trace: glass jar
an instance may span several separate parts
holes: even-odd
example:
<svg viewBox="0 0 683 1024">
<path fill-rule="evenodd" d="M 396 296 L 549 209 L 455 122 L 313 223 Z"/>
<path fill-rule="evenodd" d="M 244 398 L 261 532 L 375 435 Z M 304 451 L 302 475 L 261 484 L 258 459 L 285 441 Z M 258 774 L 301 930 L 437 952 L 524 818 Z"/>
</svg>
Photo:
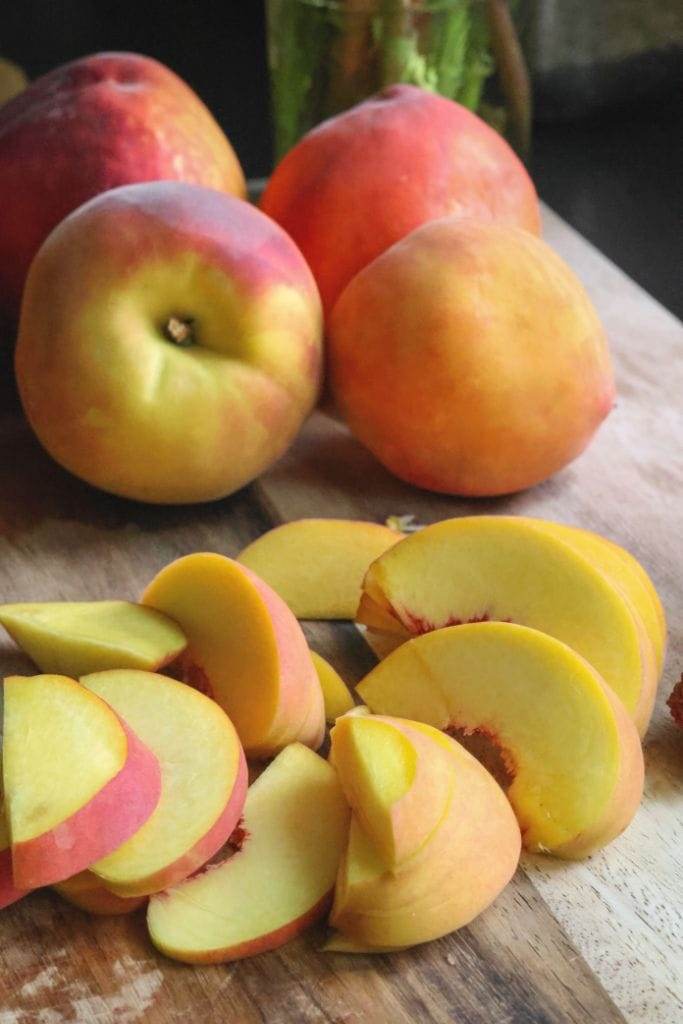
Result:
<svg viewBox="0 0 683 1024">
<path fill-rule="evenodd" d="M 268 52 L 271 83 L 276 159 L 282 156 L 309 128 L 395 82 L 410 83 L 438 92 L 472 109 L 503 133 L 524 154 L 528 141 L 530 110 L 528 79 L 507 0 L 267 0 Z"/>
</svg>

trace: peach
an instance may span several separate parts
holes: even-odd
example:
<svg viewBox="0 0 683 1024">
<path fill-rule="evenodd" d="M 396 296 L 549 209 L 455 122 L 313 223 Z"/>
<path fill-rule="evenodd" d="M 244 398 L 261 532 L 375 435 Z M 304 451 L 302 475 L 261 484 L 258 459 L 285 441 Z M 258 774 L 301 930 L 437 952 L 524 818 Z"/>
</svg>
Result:
<svg viewBox="0 0 683 1024">
<path fill-rule="evenodd" d="M 101 53 L 83 57 L 54 69 L 37 80 L 0 109 L 0 196 L 4 212 L 0 226 L 0 315 L 16 319 L 28 266 L 47 235 L 67 214 L 98 193 L 129 183 L 170 178 L 195 183 L 240 196 L 246 193 L 243 173 L 230 143 L 198 96 L 170 69 L 150 58 L 131 53 Z"/>
<path fill-rule="evenodd" d="M 637 732 L 624 707 L 594 668 L 564 643 L 529 627 L 501 622 L 483 622 L 440 629 L 410 641 L 398 648 L 366 676 L 357 691 L 373 712 L 410 718 L 450 732 L 466 744 L 472 743 L 503 783 L 519 822 L 525 848 L 568 858 L 580 858 L 608 843 L 626 828 L 638 808 L 643 786 L 643 756 Z"/>
<path fill-rule="evenodd" d="M 540 233 L 540 214 L 535 189 L 521 162 L 501 136 L 469 110 L 435 93 L 407 85 L 393 85 L 348 111 L 314 128 L 285 156 L 272 175 L 261 201 L 261 208 L 281 224 L 299 244 L 318 282 L 326 314 L 353 276 L 376 257 L 421 224 L 451 214 L 514 225 Z"/>
<path fill-rule="evenodd" d="M 108 890 L 94 874 L 86 870 L 53 886 L 53 888 L 62 898 L 80 909 L 96 915 L 115 916 L 132 913 L 138 909 L 146 903 L 146 897 L 139 897 L 127 898 L 118 896 Z"/>
<path fill-rule="evenodd" d="M 179 882 L 200 867 L 222 847 L 235 828 L 242 813 L 247 787 L 247 769 L 243 751 L 229 717 L 213 700 L 182 683 L 157 674 L 132 670 L 111 670 L 82 677 L 81 684 L 108 703 L 154 753 L 161 768 L 162 795 L 151 817 L 126 841 L 108 855 L 90 865 L 91 872 L 111 891 L 122 898 L 144 896 Z"/>
<path fill-rule="evenodd" d="M 190 963 L 217 963 L 241 958 L 279 947 L 321 917 L 328 907 L 341 854 L 348 834 L 349 812 L 333 767 L 309 749 L 296 742 L 283 750 L 249 789 L 237 852 L 227 859 L 175 887 L 150 899 L 147 918 L 150 936 L 155 946 L 166 955 Z"/>
<path fill-rule="evenodd" d="M 368 632 L 380 638 L 386 650 L 414 636 L 448 625 L 486 620 L 502 620 L 527 625 L 562 640 L 589 661 L 613 689 L 643 734 L 651 716 L 657 682 L 657 668 L 653 646 L 642 620 L 625 589 L 617 587 L 582 548 L 562 531 L 525 517 L 477 516 L 442 521 L 411 535 L 374 562 L 367 574 L 357 618 L 368 626 Z"/>
<path fill-rule="evenodd" d="M 268 758 L 295 739 L 316 749 L 321 744 L 325 728 L 323 695 L 302 629 L 285 603 L 254 572 L 225 556 L 211 553 L 195 553 L 181 558 L 162 569 L 148 586 L 141 599 L 143 604 L 161 611 L 179 623 L 189 642 L 183 665 L 187 680 L 199 678 L 233 721 L 248 758 Z"/>
<path fill-rule="evenodd" d="M 147 821 L 159 801 L 161 790 L 160 766 L 152 753 L 104 701 L 66 676 L 40 675 L 32 677 L 11 676 L 4 680 L 3 772 L 5 807 L 11 838 L 14 885 L 20 890 L 53 884 L 78 873 L 122 844 Z"/>
<path fill-rule="evenodd" d="M 287 523 L 269 531 L 247 546 L 238 556 L 238 560 L 255 572 L 279 594 L 299 619 L 353 619 L 358 605 L 363 577 L 370 563 L 404 536 L 400 532 L 372 522 L 330 519 L 304 519 Z"/>
<path fill-rule="evenodd" d="M 321 360 L 321 311 L 314 280 L 297 247 L 275 223 L 242 200 L 194 185 L 175 182 L 156 182 L 116 188 L 80 207 L 54 229 L 33 261 L 25 290 L 15 362 L 20 397 L 29 422 L 48 453 L 66 469 L 103 490 L 138 500 L 159 503 L 196 502 L 219 499 L 250 482 L 286 450 L 316 400 Z"/>
<path fill-rule="evenodd" d="M 95 601 L 91 602 L 49 602 L 0 605 L 0 622 L 15 641 L 38 666 L 43 673 L 62 674 L 75 677 L 91 672 L 114 668 L 136 668 L 154 671 L 173 661 L 185 648 L 186 640 L 180 628 L 168 618 L 155 610 L 125 601 Z"/>
<path fill-rule="evenodd" d="M 329 662 L 316 652 L 311 650 L 311 658 L 319 680 L 323 696 L 326 722 L 331 724 L 339 717 L 346 714 L 354 708 L 355 704 L 352 694 L 342 678 Z"/>
<path fill-rule="evenodd" d="M 353 814 L 348 845 L 340 866 L 330 924 L 340 933 L 326 948 L 353 952 L 399 948 L 428 941 L 464 926 L 488 906 L 510 880 L 516 868 L 520 851 L 520 830 L 503 792 L 489 773 L 457 742 L 417 723 L 388 718 L 381 719 L 382 727 L 401 736 L 398 744 L 372 741 L 375 718 L 351 718 L 344 728 L 367 734 L 362 753 L 365 782 L 359 786 L 358 762 L 338 752 L 334 761 L 345 789 L 353 791 Z M 404 849 L 389 868 L 377 826 L 379 820 L 390 826 L 396 850 Z M 404 791 L 405 771 L 417 758 L 418 767 L 413 786 Z M 415 753 L 404 760 L 404 740 L 410 737 Z M 401 843 L 401 837 L 411 833 L 420 843 Z M 397 813 L 406 799 L 405 809 L 406 815 Z"/>
<path fill-rule="evenodd" d="M 447 217 L 417 229 L 362 270 L 341 294 L 329 320 L 329 359 L 333 397 L 353 432 L 384 466 L 404 481 L 433 491 L 472 496 L 505 494 L 532 486 L 558 471 L 581 453 L 614 403 L 614 385 L 607 343 L 595 309 L 572 270 L 542 240 L 515 227 Z"/>
</svg>

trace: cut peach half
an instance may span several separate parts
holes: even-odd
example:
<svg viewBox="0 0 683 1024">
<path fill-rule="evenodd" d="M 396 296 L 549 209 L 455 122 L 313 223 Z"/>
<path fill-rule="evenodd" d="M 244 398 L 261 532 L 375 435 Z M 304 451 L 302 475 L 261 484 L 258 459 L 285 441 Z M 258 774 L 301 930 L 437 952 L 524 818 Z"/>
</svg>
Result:
<svg viewBox="0 0 683 1024">
<path fill-rule="evenodd" d="M 372 834 L 364 829 L 360 817 L 354 810 L 348 844 L 340 865 L 330 923 L 338 932 L 326 948 L 347 952 L 374 951 L 405 947 L 434 939 L 466 925 L 492 902 L 511 878 L 517 866 L 520 850 L 520 830 L 505 795 L 489 773 L 458 743 L 430 729 L 422 734 L 436 764 L 442 765 L 446 756 L 450 778 L 450 796 L 435 827 L 413 854 L 389 869 Z M 420 725 L 393 720 L 393 726 L 419 735 Z M 367 820 L 377 802 L 374 797 L 363 810 Z M 373 754 L 376 764 L 384 757 L 380 748 Z M 340 771 L 343 779 L 352 768 L 345 763 Z M 387 764 L 381 774 L 391 772 Z"/>
<path fill-rule="evenodd" d="M 161 767 L 162 793 L 154 813 L 134 835 L 114 851 L 90 866 L 92 873 L 114 893 L 124 897 L 144 896 L 176 883 L 203 865 L 227 840 L 242 814 L 247 786 L 247 769 L 243 751 L 235 730 L 227 715 L 215 702 L 187 685 L 160 675 L 133 670 L 112 670 L 82 677 L 82 684 L 112 707 L 154 753 Z"/>
<path fill-rule="evenodd" d="M 10 604 L 0 606 L 0 621 L 10 635 L 43 672 L 77 677 L 85 673 L 113 668 L 132 668 L 155 670 L 173 661 L 186 646 L 185 636 L 177 625 L 159 612 L 130 602 L 129 601 L 61 602 Z"/>
<path fill-rule="evenodd" d="M 59 882 L 76 874 L 121 845 L 143 825 L 157 806 L 161 790 L 160 766 L 154 755 L 104 701 L 70 678 L 57 675 L 40 675 L 32 677 L 9 676 L 4 682 L 4 725 L 3 770 L 5 806 L 11 839 L 14 882 L 18 888 L 34 888 Z"/>
<path fill-rule="evenodd" d="M 321 917 L 328 907 L 340 858 L 348 833 L 349 811 L 333 766 L 298 742 L 285 748 L 250 787 L 245 805 L 242 846 L 233 856 L 173 888 L 150 899 L 147 920 L 153 945 L 169 956 L 187 962 L 220 962 L 237 959 L 279 947 Z"/>
<path fill-rule="evenodd" d="M 248 757 L 266 759 L 296 739 L 314 749 L 321 745 L 325 729 L 324 706 L 321 688 L 302 629 L 287 605 L 251 570 L 220 554 L 195 553 L 178 559 L 162 569 L 145 590 L 141 603 L 163 612 L 179 623 L 188 640 L 184 669 L 191 680 L 198 669 L 211 695 L 231 717 Z"/>
<path fill-rule="evenodd" d="M 506 786 L 508 797 L 518 817 L 526 849 L 569 857 L 582 857 L 612 840 L 629 824 L 639 804 L 643 783 L 643 757 L 637 730 L 618 699 L 591 665 L 565 644 L 539 631 L 509 623 L 481 623 L 441 629 L 403 644 L 365 677 L 358 689 L 365 703 L 376 713 L 416 719 L 457 736 L 464 743 L 475 742 Z"/>
<path fill-rule="evenodd" d="M 54 890 L 65 900 L 80 909 L 96 915 L 117 916 L 134 912 L 146 903 L 146 897 L 125 898 L 118 896 L 107 889 L 97 876 L 86 870 L 53 886 Z"/>
<path fill-rule="evenodd" d="M 402 534 L 385 526 L 371 522 L 334 519 L 301 519 L 272 529 L 245 548 L 238 557 L 239 561 L 254 571 L 278 593 L 299 619 L 353 619 L 358 606 L 363 578 L 369 566 L 376 558 L 402 538 Z"/>
<path fill-rule="evenodd" d="M 392 869 L 416 853 L 439 825 L 451 800 L 454 782 L 453 753 L 440 747 L 441 732 L 430 729 L 431 737 L 405 720 L 378 716 L 342 716 L 332 730 L 330 759 L 337 770 L 346 797 L 361 826 L 370 838 L 378 855 L 388 869 Z"/>
<path fill-rule="evenodd" d="M 413 534 L 375 560 L 366 576 L 357 618 L 384 642 L 384 651 L 412 637 L 451 625 L 496 620 L 531 626 L 566 643 L 587 659 L 611 686 L 643 734 L 651 716 L 657 682 L 657 669 L 653 645 L 633 602 L 576 544 L 524 517 L 478 516 L 442 521 Z"/>
<path fill-rule="evenodd" d="M 326 721 L 331 724 L 340 716 L 345 714 L 351 710 L 355 704 L 353 697 L 348 687 L 339 674 L 328 661 L 316 652 L 311 650 L 310 654 L 319 680 L 323 696 Z"/>
<path fill-rule="evenodd" d="M 605 537 L 584 529 L 553 522 L 533 519 L 533 525 L 555 534 L 590 560 L 632 603 L 643 623 L 653 646 L 658 673 L 661 673 L 666 650 L 667 632 L 665 612 L 655 586 L 644 568 L 629 551 Z"/>
<path fill-rule="evenodd" d="M 27 890 L 18 889 L 14 883 L 12 867 L 11 844 L 3 807 L 0 802 L 0 909 L 9 905 L 20 899 L 26 894 Z"/>
</svg>

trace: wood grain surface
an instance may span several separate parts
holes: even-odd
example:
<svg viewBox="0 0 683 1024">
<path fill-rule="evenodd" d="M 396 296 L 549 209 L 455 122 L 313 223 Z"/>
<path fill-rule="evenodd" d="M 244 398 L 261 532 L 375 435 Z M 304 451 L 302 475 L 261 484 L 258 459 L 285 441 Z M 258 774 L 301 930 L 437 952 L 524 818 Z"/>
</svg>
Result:
<svg viewBox="0 0 683 1024">
<path fill-rule="evenodd" d="M 370 957 L 320 953 L 322 926 L 278 951 L 232 965 L 198 968 L 176 964 L 155 953 L 146 938 L 143 915 L 98 920 L 76 910 L 49 892 L 36 893 L 0 914 L 0 1024 L 166 1024 L 201 1021 L 205 1024 L 336 1022 L 340 1024 L 430 1021 L 463 1024 L 608 1024 L 625 1020 L 639 1024 L 674 1024 L 683 1019 L 683 736 L 670 721 L 662 702 L 683 668 L 683 564 L 680 509 L 683 498 L 683 331 L 676 321 L 556 217 L 546 215 L 546 237 L 581 275 L 604 318 L 616 357 L 619 403 L 589 451 L 570 468 L 532 491 L 506 499 L 463 501 L 421 493 L 391 478 L 350 437 L 342 425 L 317 413 L 288 455 L 256 484 L 225 502 L 193 508 L 151 508 L 101 495 L 67 476 L 41 452 L 8 397 L 0 417 L 0 600 L 135 597 L 157 569 L 177 555 L 202 548 L 232 554 L 274 523 L 309 515 L 362 517 L 381 522 L 389 514 L 412 513 L 422 522 L 473 512 L 501 512 L 538 515 L 595 529 L 630 548 L 650 570 L 667 608 L 671 630 L 667 665 L 656 713 L 646 739 L 647 795 L 633 826 L 605 851 L 578 865 L 527 856 L 512 883 L 491 908 L 461 932 L 405 953 Z M 351 624 L 311 623 L 305 626 L 310 642 L 352 682 L 362 677 L 373 659 Z M 2 671 L 32 671 L 29 662 L 3 639 L 0 654 Z"/>
</svg>

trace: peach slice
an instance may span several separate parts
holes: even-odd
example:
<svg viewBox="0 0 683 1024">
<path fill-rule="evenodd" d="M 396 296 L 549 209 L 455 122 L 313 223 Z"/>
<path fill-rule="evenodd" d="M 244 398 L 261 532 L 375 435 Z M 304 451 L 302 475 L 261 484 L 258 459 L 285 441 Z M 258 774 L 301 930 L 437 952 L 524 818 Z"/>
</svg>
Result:
<svg viewBox="0 0 683 1024">
<path fill-rule="evenodd" d="M 54 890 L 64 899 L 80 909 L 93 914 L 110 916 L 129 914 L 138 909 L 146 903 L 146 897 L 125 898 L 118 896 L 107 889 L 95 875 L 86 870 L 53 886 Z"/>
<path fill-rule="evenodd" d="M 377 559 L 367 573 L 357 618 L 384 644 L 385 650 L 409 638 L 444 626 L 491 620 L 501 620 L 530 626 L 567 643 L 590 662 L 620 698 L 643 734 L 651 716 L 657 684 L 657 670 L 653 645 L 632 600 L 580 549 L 577 542 L 568 543 L 561 534 L 525 517 L 477 516 L 442 521 L 411 535 Z"/>
<path fill-rule="evenodd" d="M 332 730 L 330 759 L 337 770 L 347 800 L 382 861 L 391 870 L 418 852 L 439 825 L 451 800 L 454 781 L 452 753 L 441 748 L 442 734 L 431 728 L 426 736 L 419 726 L 402 720 L 375 716 L 343 716 Z"/>
<path fill-rule="evenodd" d="M 154 753 L 161 767 L 162 794 L 154 813 L 134 835 L 106 857 L 91 865 L 91 872 L 116 895 L 127 897 L 144 896 L 176 883 L 204 864 L 228 839 L 242 814 L 247 786 L 246 761 L 235 730 L 227 715 L 216 703 L 189 686 L 160 675 L 133 670 L 112 670 L 86 676 L 80 681 L 90 691 L 107 702 Z"/>
<path fill-rule="evenodd" d="M 175 887 L 150 899 L 147 919 L 153 945 L 169 956 L 190 963 L 231 961 L 279 947 L 325 914 L 348 831 L 349 811 L 333 766 L 298 742 L 284 749 L 249 789 L 245 807 L 242 846 L 233 856 Z"/>
<path fill-rule="evenodd" d="M 481 749 L 502 778 L 521 827 L 526 849 L 579 858 L 608 843 L 627 827 L 639 804 L 643 783 L 643 756 L 637 732 L 625 709 L 593 667 L 567 645 L 539 631 L 510 623 L 490 622 L 444 628 L 403 644 L 368 674 L 358 688 L 365 703 L 376 713 L 408 717 L 451 732 L 467 745 L 472 742 Z"/>
<path fill-rule="evenodd" d="M 10 635 L 38 666 L 43 673 L 55 673 L 76 677 L 91 672 L 114 668 L 159 669 L 175 659 L 186 646 L 186 640 L 180 628 L 168 618 L 154 610 L 124 600 L 89 602 L 59 602 L 8 604 L 0 606 L 0 621 Z"/>
<path fill-rule="evenodd" d="M 18 889 L 14 883 L 12 868 L 11 844 L 3 807 L 0 802 L 0 909 L 12 904 L 26 895 L 27 890 Z"/>
<path fill-rule="evenodd" d="M 493 901 L 514 874 L 520 853 L 520 831 L 509 803 L 491 775 L 458 743 L 430 729 L 423 730 L 425 760 L 423 773 L 445 773 L 451 790 L 441 817 L 414 854 L 389 869 L 372 835 L 363 828 L 359 814 L 353 814 L 348 846 L 341 862 L 330 923 L 339 933 L 327 948 L 345 951 L 383 951 L 429 941 L 467 924 Z M 391 758 L 383 764 L 385 751 L 379 743 L 375 749 L 367 747 L 368 763 L 379 769 L 376 796 L 364 806 L 364 819 L 371 818 L 381 794 L 382 781 L 392 774 Z M 417 723 L 384 718 L 385 727 L 412 734 L 414 742 L 421 728 Z M 337 764 L 342 780 L 355 776 L 356 766 L 342 761 Z M 429 828 L 434 819 L 415 801 L 413 811 Z M 357 719 L 367 730 L 374 719 Z M 362 803 L 369 791 L 357 790 Z"/>
<path fill-rule="evenodd" d="M 3 763 L 5 806 L 11 839 L 14 882 L 18 888 L 34 888 L 59 882 L 76 874 L 121 845 L 147 821 L 160 799 L 161 783 L 159 764 L 152 753 L 104 701 L 70 678 L 57 675 L 40 675 L 32 677 L 11 676 L 4 680 L 4 730 Z"/>
<path fill-rule="evenodd" d="M 310 654 L 321 686 L 324 703 L 326 721 L 331 724 L 340 716 L 345 714 L 354 708 L 355 704 L 353 697 L 345 682 L 329 662 L 316 652 L 311 650 Z"/>
<path fill-rule="evenodd" d="M 239 561 L 254 571 L 279 594 L 298 619 L 353 619 L 358 606 L 363 578 L 370 564 L 386 550 L 402 539 L 402 534 L 385 526 L 370 522 L 333 519 L 303 519 L 285 524 L 267 532 L 243 550 L 238 557 Z"/>
<path fill-rule="evenodd" d="M 296 739 L 314 749 L 321 745 L 325 728 L 323 696 L 302 629 L 287 605 L 253 571 L 222 555 L 211 553 L 194 553 L 178 559 L 161 570 L 143 593 L 142 603 L 167 614 L 180 624 L 188 639 L 185 670 L 189 679 L 198 673 L 207 683 L 208 690 L 233 721 L 248 758 L 268 758 Z"/>
</svg>

